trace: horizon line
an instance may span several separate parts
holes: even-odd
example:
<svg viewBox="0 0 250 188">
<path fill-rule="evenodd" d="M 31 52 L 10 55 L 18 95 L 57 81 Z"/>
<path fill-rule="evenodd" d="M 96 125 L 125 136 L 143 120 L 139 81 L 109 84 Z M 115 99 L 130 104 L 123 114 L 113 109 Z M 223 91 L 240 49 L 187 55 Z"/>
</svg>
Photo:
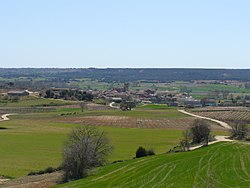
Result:
<svg viewBox="0 0 250 188">
<path fill-rule="evenodd" d="M 0 69 L 215 69 L 234 70 L 249 70 L 250 68 L 250 67 L 0 67 Z"/>
</svg>

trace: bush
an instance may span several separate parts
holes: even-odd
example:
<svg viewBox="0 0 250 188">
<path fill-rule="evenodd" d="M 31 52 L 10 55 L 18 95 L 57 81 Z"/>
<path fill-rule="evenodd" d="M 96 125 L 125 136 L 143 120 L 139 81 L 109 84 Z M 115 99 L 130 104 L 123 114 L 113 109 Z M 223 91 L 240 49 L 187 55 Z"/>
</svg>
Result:
<svg viewBox="0 0 250 188">
<path fill-rule="evenodd" d="M 138 158 L 142 157 L 147 156 L 147 152 L 145 148 L 141 146 L 137 149 L 136 154 L 136 158 Z"/>
<path fill-rule="evenodd" d="M 55 170 L 51 167 L 49 167 L 45 169 L 44 172 L 45 173 L 51 173 Z"/>
<path fill-rule="evenodd" d="M 155 153 L 153 149 L 148 149 L 147 154 L 149 156 L 155 155 Z"/>
<path fill-rule="evenodd" d="M 232 125 L 231 134 L 230 138 L 238 140 L 242 140 L 247 138 L 248 133 L 248 129 L 247 125 L 244 124 L 240 122 L 237 122 Z"/>
<path fill-rule="evenodd" d="M 136 157 L 134 158 L 138 158 L 146 156 L 150 156 L 155 155 L 155 153 L 153 149 L 148 149 L 147 151 L 144 147 L 140 146 L 137 150 L 136 153 Z"/>
<path fill-rule="evenodd" d="M 39 175 L 51 173 L 58 171 L 62 169 L 61 167 L 53 168 L 54 167 L 49 167 L 44 170 L 36 171 L 32 171 L 28 173 L 28 176 L 37 175 Z"/>
</svg>

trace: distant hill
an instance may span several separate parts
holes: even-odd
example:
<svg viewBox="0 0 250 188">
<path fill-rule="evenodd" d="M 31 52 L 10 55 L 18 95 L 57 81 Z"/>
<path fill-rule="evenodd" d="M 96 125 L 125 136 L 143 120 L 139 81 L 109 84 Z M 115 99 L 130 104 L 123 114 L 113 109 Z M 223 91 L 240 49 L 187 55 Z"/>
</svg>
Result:
<svg viewBox="0 0 250 188">
<path fill-rule="evenodd" d="M 0 77 L 7 78 L 16 78 L 20 77 L 37 78 L 48 78 L 55 81 L 66 81 L 71 79 L 86 78 L 108 82 L 125 82 L 142 80 L 149 81 L 155 81 L 164 82 L 182 80 L 182 81 L 199 80 L 231 80 L 250 81 L 250 69 L 197 69 L 175 68 L 167 69 L 169 68 L 135 68 L 115 68 L 99 69 L 95 68 L 77 69 L 70 68 L 64 69 L 58 68 L 19 68 L 0 68 Z"/>
</svg>

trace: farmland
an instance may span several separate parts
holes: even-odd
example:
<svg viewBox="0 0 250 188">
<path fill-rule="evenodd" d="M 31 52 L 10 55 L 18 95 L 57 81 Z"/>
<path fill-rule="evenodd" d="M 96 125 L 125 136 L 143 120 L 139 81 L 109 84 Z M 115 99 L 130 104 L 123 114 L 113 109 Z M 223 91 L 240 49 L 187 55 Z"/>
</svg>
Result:
<svg viewBox="0 0 250 188">
<path fill-rule="evenodd" d="M 65 106 L 59 108 L 55 111 L 39 113 L 30 113 L 11 116 L 11 121 L 1 122 L 1 127 L 6 129 L 0 129 L 0 158 L 2 162 L 0 164 L 0 174 L 12 177 L 17 177 L 24 176 L 31 171 L 44 169 L 49 166 L 57 167 L 61 162 L 61 154 L 64 141 L 72 128 L 81 125 L 90 125 L 97 126 L 102 130 L 106 132 L 111 141 L 111 144 L 115 146 L 112 154 L 109 158 L 109 162 L 122 159 L 130 159 L 134 157 L 135 150 L 141 145 L 155 150 L 157 154 L 163 153 L 167 151 L 178 143 L 182 134 L 182 130 L 186 129 L 194 119 L 178 112 L 176 108 L 167 108 L 163 109 L 146 107 L 140 108 L 125 112 L 118 110 L 92 110 L 81 112 L 79 108 L 68 108 Z M 219 127 L 215 125 L 214 131 L 220 131 L 220 134 L 227 134 Z"/>
<path fill-rule="evenodd" d="M 177 111 L 177 108 L 173 107 L 168 107 L 165 105 L 144 105 L 146 106 L 141 106 L 131 111 L 125 111 L 127 112 L 116 110 L 94 111 L 86 111 L 83 115 L 79 116 L 66 116 L 62 118 L 55 118 L 54 121 L 62 123 L 62 122 L 67 123 L 74 123 L 86 125 L 97 126 L 110 126 L 114 127 L 135 128 L 149 128 L 164 129 L 183 130 L 187 128 L 187 127 L 191 125 L 195 118 L 188 116 Z M 210 123 L 213 130 L 220 131 L 225 131 L 225 129 L 213 123 Z"/>
<path fill-rule="evenodd" d="M 180 113 L 176 107 L 168 107 L 165 105 L 148 105 L 140 106 L 130 111 L 124 111 L 112 109 L 106 106 L 89 103 L 82 113 L 77 103 L 73 103 L 61 100 L 39 99 L 28 98 L 28 99 L 14 103 L 10 106 L 1 108 L 14 108 L 12 109 L 29 108 L 33 109 L 39 108 L 45 104 L 52 105 L 53 111 L 45 111 L 41 112 L 37 111 L 17 114 L 10 117 L 10 121 L 1 122 L 0 137 L 0 174 L 8 177 L 15 178 L 26 176 L 29 172 L 42 170 L 50 166 L 57 167 L 62 163 L 62 150 L 66 137 L 72 129 L 77 126 L 96 126 L 105 132 L 114 148 L 113 152 L 108 159 L 108 165 L 93 171 L 93 175 L 81 181 L 87 181 L 91 183 L 87 186 L 91 186 L 98 187 L 101 182 L 97 181 L 93 186 L 90 179 L 94 176 L 99 176 L 98 173 L 105 173 L 109 174 L 111 170 L 118 167 L 126 169 L 123 165 L 132 167 L 134 165 L 142 165 L 139 160 L 130 160 L 135 156 L 135 152 L 139 145 L 148 148 L 153 148 L 158 156 L 145 158 L 145 162 L 146 168 L 156 172 L 158 168 L 162 172 L 168 173 L 173 168 L 172 164 L 177 161 L 171 156 L 180 156 L 180 167 L 185 160 L 181 160 L 181 156 L 188 154 L 165 155 L 166 152 L 178 144 L 182 136 L 182 132 L 190 126 L 195 118 Z M 214 134 L 224 135 L 228 134 L 226 130 L 216 124 L 211 124 L 212 128 Z M 154 180 L 148 182 L 149 187 L 157 178 L 150 177 L 150 173 L 144 175 Z M 141 182 L 142 175 L 145 171 L 138 171 L 138 182 Z M 122 163 L 111 165 L 112 162 L 118 160 L 129 160 Z M 154 165 L 150 163 L 151 159 L 156 160 Z M 165 162 L 168 160 L 175 160 L 170 164 Z M 115 182 L 119 182 L 120 180 L 114 178 Z M 207 154 L 212 153 L 212 151 L 207 151 Z M 138 185 L 137 180 L 135 180 L 135 185 Z M 107 185 L 111 183 L 107 181 Z M 162 165 L 165 163 L 169 165 Z"/>
<path fill-rule="evenodd" d="M 220 109 L 214 110 L 215 109 L 199 110 L 193 110 L 192 112 L 198 115 L 207 117 L 212 118 L 214 118 L 223 121 L 230 122 L 239 121 L 246 122 L 250 122 L 250 111 L 247 109 L 237 109 L 231 108 L 233 109 L 222 110 L 224 109 L 218 110 Z"/>
<path fill-rule="evenodd" d="M 250 149 L 250 145 L 235 143 L 221 143 L 213 145 L 195 151 L 183 153 L 171 154 L 163 154 L 158 156 L 142 158 L 138 159 L 110 165 L 96 169 L 92 173 L 89 177 L 63 185 L 57 187 L 66 187 L 79 188 L 83 186 L 86 187 L 164 187 L 226 187 L 248 187 L 250 183 L 250 164 L 249 159 L 250 155 L 249 151 Z"/>
<path fill-rule="evenodd" d="M 11 116 L 11 121 L 1 122 L 1 126 L 7 129 L 0 129 L 0 148 L 1 146 L 0 155 L 1 162 L 0 165 L 0 174 L 7 176 L 16 177 L 24 176 L 32 170 L 40 170 L 50 166 L 57 167 L 61 162 L 61 157 L 62 147 L 67 135 L 73 127 L 78 126 L 78 124 L 70 123 L 61 123 L 53 120 L 64 119 L 65 117 L 58 116 L 62 112 L 61 108 L 58 112 L 26 114 Z M 100 127 L 100 129 L 106 132 L 115 148 L 113 153 L 109 159 L 110 162 L 115 160 L 124 159 L 131 159 L 134 155 L 136 148 L 141 145 L 155 149 L 156 153 L 163 153 L 165 152 L 178 143 L 181 136 L 181 131 L 179 130 L 140 129 L 132 128 L 118 128 L 107 126 L 105 127 Z M 63 113 L 67 112 L 64 108 Z M 81 114 L 77 114 L 76 116 L 81 116 Z M 69 112 L 73 112 L 70 109 Z"/>
</svg>

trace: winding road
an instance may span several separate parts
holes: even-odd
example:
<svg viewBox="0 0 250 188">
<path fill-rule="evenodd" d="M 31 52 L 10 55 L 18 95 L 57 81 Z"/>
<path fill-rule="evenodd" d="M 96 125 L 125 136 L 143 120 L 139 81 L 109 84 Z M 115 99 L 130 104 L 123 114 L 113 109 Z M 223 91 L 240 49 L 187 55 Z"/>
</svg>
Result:
<svg viewBox="0 0 250 188">
<path fill-rule="evenodd" d="M 207 120 L 214 122 L 227 129 L 230 130 L 232 129 L 230 125 L 225 122 L 210 118 L 201 116 L 188 112 L 184 110 L 177 110 L 180 112 L 188 115 L 194 117 Z M 209 142 L 208 145 L 214 144 L 220 142 L 230 142 L 235 141 L 227 138 L 229 136 L 221 136 L 217 135 L 216 137 L 215 135 L 215 141 Z M 203 145 L 197 145 L 199 146 L 190 147 L 189 150 L 193 150 L 203 147 Z"/>
<path fill-rule="evenodd" d="M 8 116 L 13 115 L 15 114 L 5 114 L 1 116 L 0 121 L 1 122 L 2 121 L 6 121 L 10 120 L 8 117 Z"/>
<path fill-rule="evenodd" d="M 197 118 L 204 119 L 211 121 L 212 121 L 219 124 L 221 126 L 227 129 L 232 129 L 230 125 L 225 122 L 210 118 L 202 116 L 197 115 L 186 111 L 184 110 L 178 110 L 179 112 L 192 116 Z"/>
</svg>

